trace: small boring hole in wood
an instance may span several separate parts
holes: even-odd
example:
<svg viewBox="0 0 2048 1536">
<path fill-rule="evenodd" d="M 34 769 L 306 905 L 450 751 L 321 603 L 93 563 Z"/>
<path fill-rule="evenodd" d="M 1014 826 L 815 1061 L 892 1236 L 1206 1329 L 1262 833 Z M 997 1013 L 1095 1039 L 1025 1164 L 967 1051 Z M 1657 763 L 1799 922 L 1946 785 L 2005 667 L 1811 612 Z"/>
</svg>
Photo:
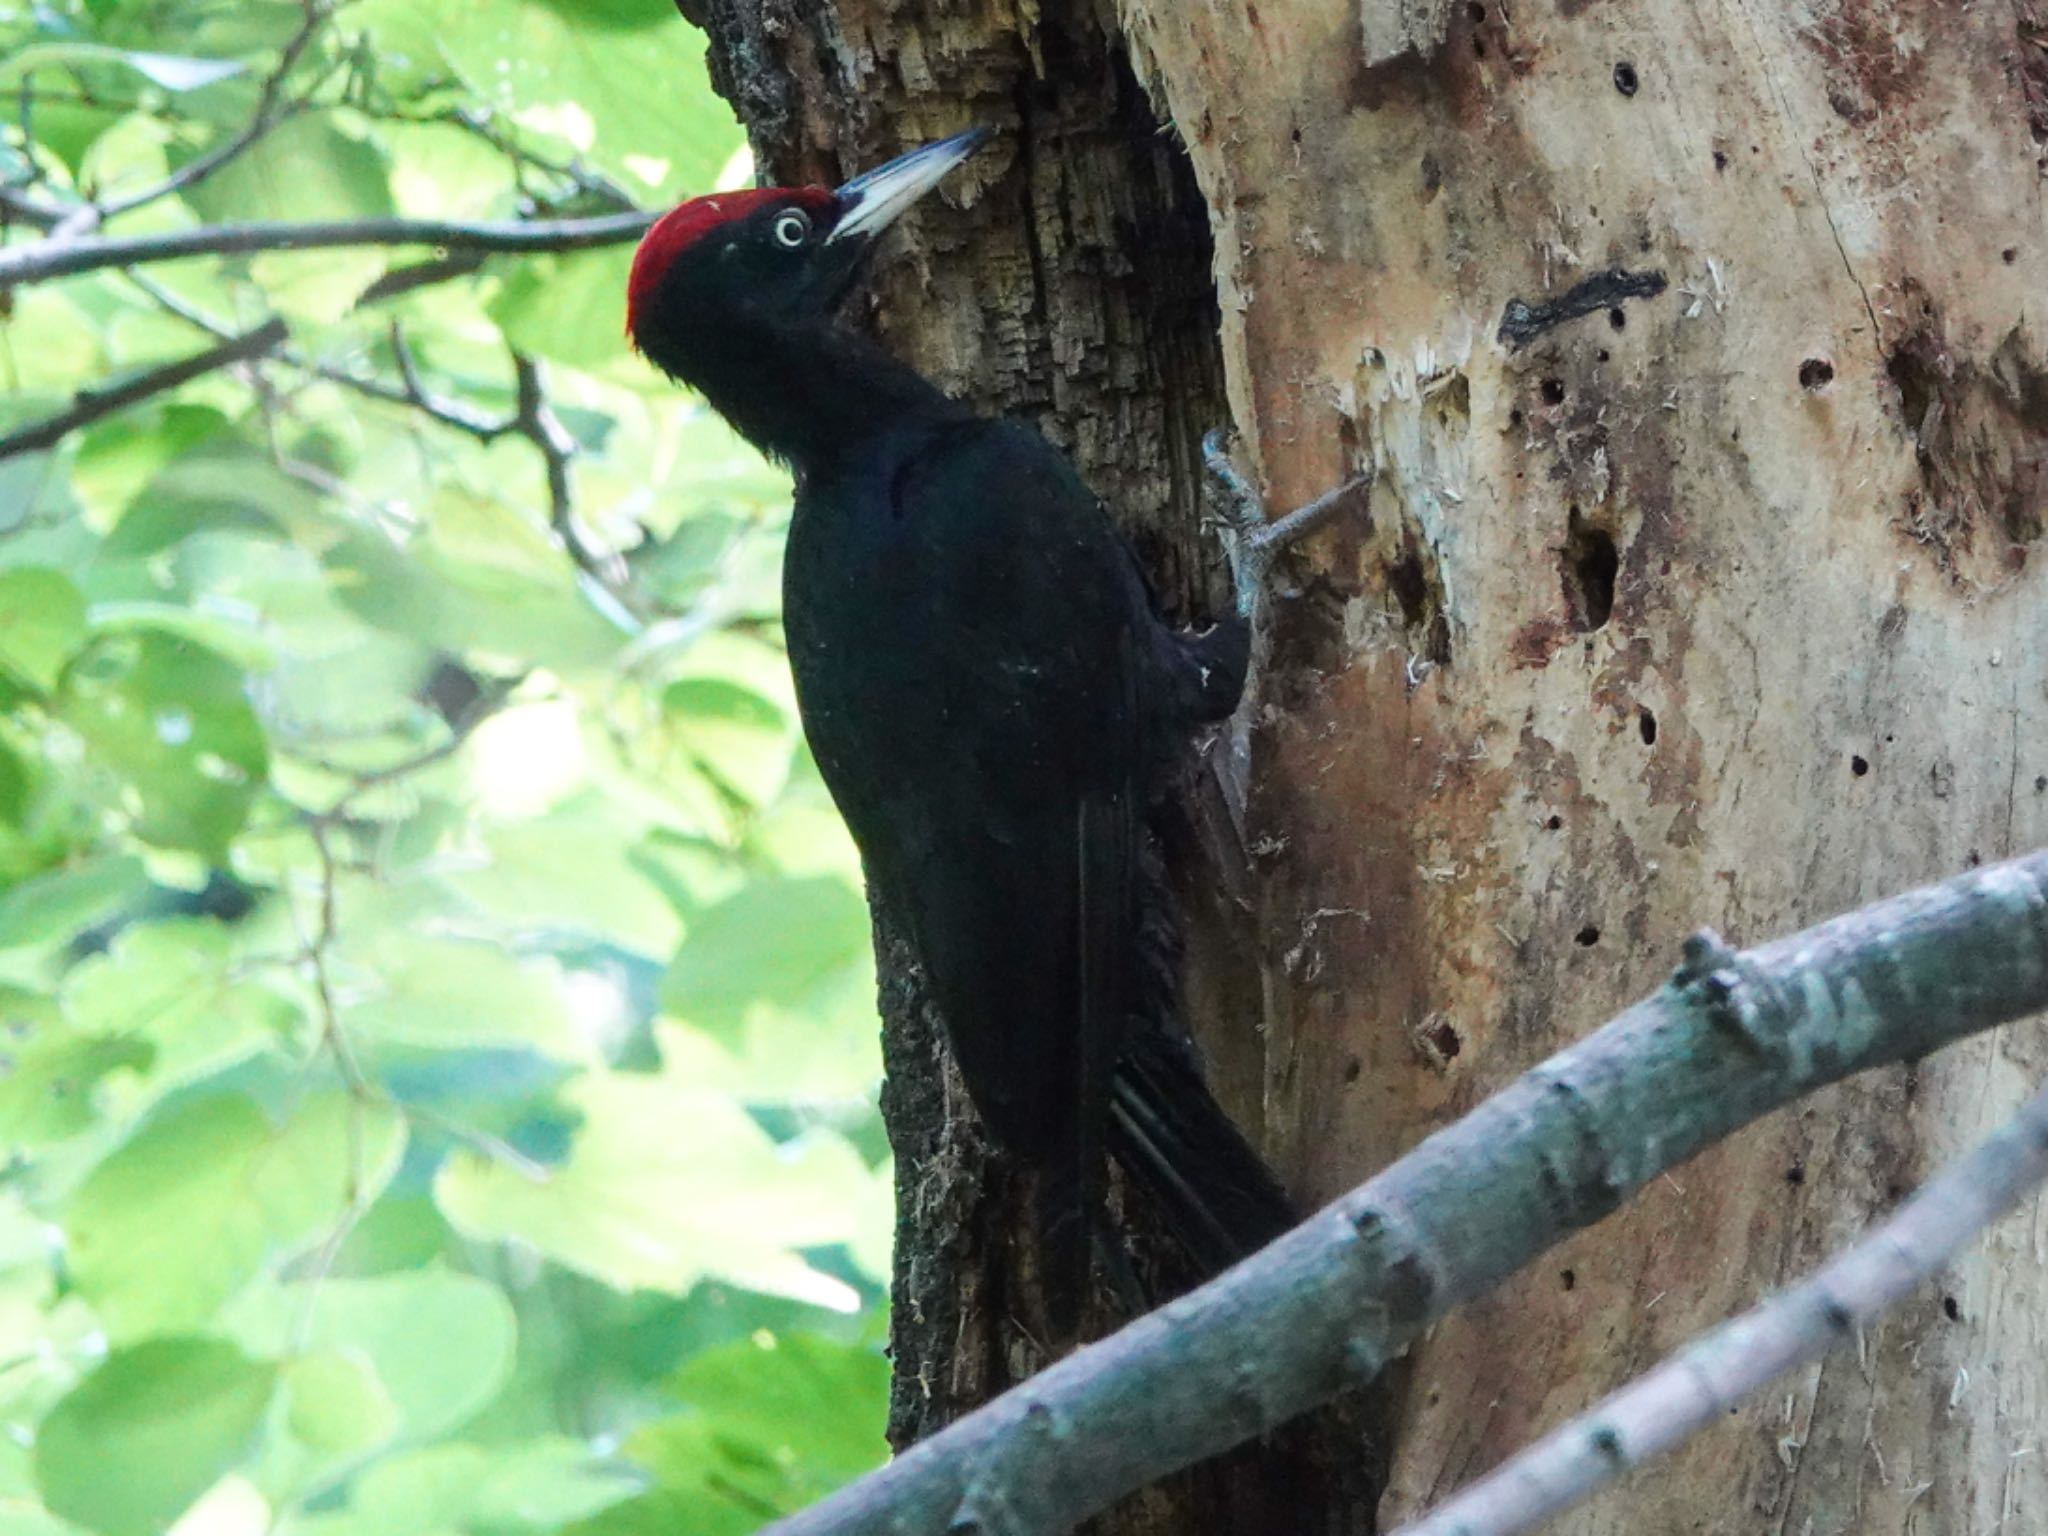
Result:
<svg viewBox="0 0 2048 1536">
<path fill-rule="evenodd" d="M 1594 947 L 1600 940 L 1600 930 L 1596 925 L 1587 924 L 1578 931 L 1574 939 L 1575 943 L 1581 947 Z"/>
<path fill-rule="evenodd" d="M 1645 745 L 1652 746 L 1657 742 L 1658 726 L 1654 713 L 1645 706 L 1639 710 L 1639 732 Z"/>
<path fill-rule="evenodd" d="M 1850 761 L 1850 770 L 1853 776 L 1860 777 L 1867 775 L 1870 770 L 1870 766 L 1867 760 L 1861 755 L 1852 755 Z"/>
</svg>

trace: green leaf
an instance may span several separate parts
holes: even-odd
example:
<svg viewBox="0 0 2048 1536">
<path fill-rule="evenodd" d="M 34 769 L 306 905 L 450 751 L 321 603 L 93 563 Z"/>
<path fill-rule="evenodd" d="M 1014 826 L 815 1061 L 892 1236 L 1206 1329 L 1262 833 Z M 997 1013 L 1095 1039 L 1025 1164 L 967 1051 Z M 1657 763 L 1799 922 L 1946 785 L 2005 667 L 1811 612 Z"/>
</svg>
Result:
<svg viewBox="0 0 2048 1536">
<path fill-rule="evenodd" d="M 673 950 L 679 933 L 675 911 L 633 860 L 644 827 L 613 799 L 584 793 L 538 817 L 510 819 L 488 827 L 481 836 L 488 862 L 482 869 L 454 873 L 449 883 L 495 919 L 521 928 L 587 933 L 645 955 L 664 955 Z"/>
<path fill-rule="evenodd" d="M 661 1489 L 614 1505 L 563 1529 L 562 1536 L 674 1536 L 678 1532 L 688 1532 L 692 1536 L 752 1536 L 764 1523 L 760 1512 L 720 1493 Z"/>
<path fill-rule="evenodd" d="M 100 423 L 81 437 L 72 476 L 73 486 L 95 515 L 100 526 L 109 526 L 150 480 L 178 458 L 225 431 L 230 423 L 220 409 L 171 399 L 149 403 Z"/>
<path fill-rule="evenodd" d="M 799 1333 L 763 1333 L 693 1358 L 667 1383 L 672 1396 L 691 1406 L 737 1476 L 747 1467 L 774 1468 L 780 1485 L 771 1496 L 781 1508 L 798 1508 L 882 1463 L 889 1450 L 881 1430 L 887 1414 L 890 1367 L 879 1351 Z M 664 1484 L 683 1484 L 697 1469 L 694 1450 L 678 1464 L 666 1459 L 669 1437 L 662 1422 L 638 1432 L 628 1449 Z"/>
<path fill-rule="evenodd" d="M 624 300 L 633 251 L 630 247 L 527 259 L 516 265 L 486 309 L 512 347 L 571 367 L 595 367 L 620 358 L 625 319 Z"/>
<path fill-rule="evenodd" d="M 290 1361 L 283 1372 L 287 1429 L 296 1440 L 314 1451 L 341 1458 L 352 1457 L 388 1440 L 400 1422 L 400 1413 L 373 1367 L 357 1353 L 318 1349 Z"/>
<path fill-rule="evenodd" d="M 96 1123 L 95 1089 L 102 1079 L 117 1071 L 144 1072 L 155 1055 L 148 1043 L 132 1038 L 40 1032 L 6 1062 L 6 1075 L 0 1078 L 0 1139 L 13 1148 L 29 1149 L 72 1136 Z"/>
<path fill-rule="evenodd" d="M 639 1487 L 639 1480 L 619 1468 L 602 1466 L 586 1446 L 559 1436 L 544 1436 L 524 1446 L 443 1445 L 386 1458 L 355 1481 L 346 1520 L 334 1536 L 425 1536 L 429 1533 L 472 1531 L 499 1536 L 557 1531 L 564 1523 L 609 1505 Z M 685 1524 L 668 1535 L 717 1536 L 713 1531 Z"/>
<path fill-rule="evenodd" d="M 362 987 L 368 994 L 344 1009 L 348 1029 L 366 1041 L 391 1041 L 441 1049 L 468 1049 L 523 1046 L 563 1061 L 588 1059 L 591 1048 L 576 1029 L 563 988 L 560 966 L 549 959 L 516 957 L 494 944 L 413 935 L 400 931 L 380 934 L 373 948 L 350 943 L 343 951 L 349 962 L 363 968 Z"/>
<path fill-rule="evenodd" d="M 716 677 L 691 677 L 674 682 L 664 691 L 662 703 L 669 730 L 681 751 L 690 756 L 728 792 L 756 807 L 770 804 L 787 780 L 796 742 L 795 724 L 777 703 L 742 683 Z"/>
<path fill-rule="evenodd" d="M 394 212 L 384 156 L 374 143 L 345 129 L 332 114 L 306 113 L 287 118 L 216 173 L 185 192 L 185 200 L 205 219 L 216 222 L 240 220 L 316 220 L 379 217 Z M 317 264 L 330 258 L 325 252 L 304 259 Z"/>
<path fill-rule="evenodd" d="M 707 189 L 742 141 L 730 113 L 711 93 L 703 35 L 655 5 L 626 0 L 555 5 L 539 0 L 474 0 L 441 13 L 432 35 L 444 57 L 488 107 L 561 141 L 635 187 L 662 194 Z M 377 0 L 368 8 L 371 24 L 381 30 L 407 0 Z M 632 69 L 618 67 L 629 56 Z"/>
<path fill-rule="evenodd" d="M 50 1511 L 106 1536 L 157 1536 L 248 1449 L 265 1416 L 277 1378 L 274 1367 L 251 1360 L 225 1341 L 196 1337 L 153 1338 L 116 1351 L 47 1414 L 38 1429 L 34 1474 Z"/>
<path fill-rule="evenodd" d="M 781 1147 L 731 1098 L 699 1090 L 692 1080 L 671 1071 L 660 1074 L 592 1073 L 569 1085 L 563 1097 L 584 1116 L 565 1161 L 543 1181 L 475 1154 L 456 1153 L 435 1180 L 436 1199 L 453 1225 L 475 1238 L 524 1241 L 560 1263 L 621 1289 L 646 1288 L 679 1293 L 708 1275 L 750 1288 L 843 1309 L 856 1300 L 848 1286 L 809 1267 L 797 1250 L 844 1242 L 856 1235 L 870 1176 L 848 1143 L 822 1132 Z"/>
<path fill-rule="evenodd" d="M 45 44 L 22 49 L 0 60 L 0 84 L 12 84 L 42 70 L 56 70 L 79 66 L 112 65 L 134 71 L 162 88 L 176 93 L 197 90 L 241 73 L 246 66 L 237 61 L 200 58 L 143 51 L 130 51 L 82 41 Z"/>
<path fill-rule="evenodd" d="M 10 887 L 0 898 L 0 952 L 39 944 L 74 933 L 80 927 L 104 917 L 146 889 L 147 881 L 141 860 L 126 852 L 97 855 L 68 867 L 47 872 Z"/>
<path fill-rule="evenodd" d="M 520 1447 L 496 1450 L 488 1477 L 481 1483 L 472 1520 L 475 1527 L 488 1530 L 527 1529 L 552 1532 L 564 1524 L 613 1503 L 638 1490 L 642 1481 L 624 1468 L 599 1462 L 584 1442 L 547 1435 Z"/>
<path fill-rule="evenodd" d="M 76 179 L 86 155 L 95 141 L 124 115 L 121 110 L 70 102 L 46 101 L 38 104 L 34 119 L 37 142 L 44 148 L 54 153 L 70 174 Z"/>
<path fill-rule="evenodd" d="M 290 1348 L 302 1337 L 305 1347 L 342 1353 L 371 1373 L 395 1414 L 390 1433 L 411 1442 L 427 1441 L 460 1427 L 498 1395 L 512 1368 L 516 1337 L 516 1319 L 503 1290 L 476 1277 L 436 1269 L 360 1279 L 331 1278 L 316 1288 L 305 1284 L 253 1289 L 230 1308 L 223 1321 L 230 1334 L 253 1353 L 278 1353 Z"/>
<path fill-rule="evenodd" d="M 130 1115 L 174 1088 L 200 1080 L 285 1041 L 301 1017 L 297 1004 L 256 981 L 236 979 L 228 933 L 220 924 L 197 918 L 134 925 L 120 932 L 107 952 L 82 963 L 67 979 L 61 994 L 65 1016 L 73 1031 L 86 1038 L 133 1042 L 144 1049 L 152 1067 L 148 1080 L 119 1104 Z"/>
<path fill-rule="evenodd" d="M 131 819 L 137 837 L 160 846 L 190 850 L 216 860 L 224 858 L 228 842 L 241 827 L 268 771 L 268 744 L 245 694 L 243 673 L 213 652 L 158 633 L 142 632 L 97 641 L 67 672 L 59 704 L 60 715 L 86 743 L 88 766 L 115 777 L 131 802 Z"/>
<path fill-rule="evenodd" d="M 394 1173 L 404 1141 L 404 1126 L 392 1111 L 332 1095 L 308 1099 L 279 1127 L 246 1097 L 222 1095 L 188 1101 L 155 1120 L 94 1169 L 73 1197 L 62 1217 L 75 1284 L 118 1338 L 203 1323 L 276 1252 L 302 1249 L 330 1232 L 354 1199 L 372 1199 Z"/>
<path fill-rule="evenodd" d="M 119 560 L 140 561 L 203 533 L 234 530 L 277 538 L 312 504 L 307 488 L 284 473 L 252 445 L 234 438 L 200 434 L 194 446 L 176 456 L 146 483 L 107 538 L 101 552 L 103 564 Z M 153 584 L 148 590 L 131 592 L 94 591 L 93 596 L 155 597 L 159 593 Z"/>
<path fill-rule="evenodd" d="M 0 572 L 0 666 L 36 689 L 46 692 L 54 689 L 66 661 L 85 639 L 86 602 L 76 587 L 62 572 L 36 567 L 19 567 Z"/>
<path fill-rule="evenodd" d="M 524 658 L 560 669 L 585 668 L 611 659 L 626 638 L 618 626 L 599 616 L 578 593 L 569 561 L 502 512 L 493 527 L 455 533 L 438 524 L 431 537 L 403 549 L 376 534 L 355 534 L 337 541 L 326 557 L 332 585 L 341 601 L 371 624 L 445 650 Z M 552 554 L 550 565 L 541 568 L 528 556 L 530 547 Z"/>
<path fill-rule="evenodd" d="M 90 622 L 95 635 L 146 633 L 203 648 L 248 671 L 266 670 L 277 662 L 274 649 L 255 624 L 254 615 L 208 612 L 172 602 L 107 602 L 94 606 Z"/>
<path fill-rule="evenodd" d="M 724 1039 L 736 1038 L 757 1004 L 800 1011 L 849 973 L 863 974 L 871 954 L 870 921 L 862 896 L 838 878 L 758 880 L 690 921 L 684 942 L 662 983 L 663 1009 Z"/>
</svg>

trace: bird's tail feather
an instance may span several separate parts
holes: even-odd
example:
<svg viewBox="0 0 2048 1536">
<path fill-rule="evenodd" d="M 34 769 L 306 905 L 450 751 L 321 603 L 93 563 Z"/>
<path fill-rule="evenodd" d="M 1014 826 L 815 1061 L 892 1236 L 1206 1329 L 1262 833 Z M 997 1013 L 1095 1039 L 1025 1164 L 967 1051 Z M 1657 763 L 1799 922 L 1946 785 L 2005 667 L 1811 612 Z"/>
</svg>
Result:
<svg viewBox="0 0 2048 1536">
<path fill-rule="evenodd" d="M 1210 1093 L 1190 1045 L 1157 1028 L 1143 1030 L 1128 1044 L 1114 1081 L 1108 1132 L 1111 1153 L 1165 1214 L 1170 1232 L 1206 1278 L 1245 1258 L 1296 1223 L 1296 1211 L 1277 1178 Z"/>
</svg>

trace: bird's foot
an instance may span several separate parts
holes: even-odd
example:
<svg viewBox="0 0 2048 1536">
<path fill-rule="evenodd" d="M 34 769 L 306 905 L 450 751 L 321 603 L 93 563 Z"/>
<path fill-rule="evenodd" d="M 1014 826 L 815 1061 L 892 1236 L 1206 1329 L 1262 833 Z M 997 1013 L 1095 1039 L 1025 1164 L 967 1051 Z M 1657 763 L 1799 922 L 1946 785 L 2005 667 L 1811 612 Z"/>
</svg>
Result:
<svg viewBox="0 0 2048 1536">
<path fill-rule="evenodd" d="M 1267 599 L 1270 574 L 1278 554 L 1325 524 L 1356 497 L 1367 495 L 1374 473 L 1372 469 L 1276 519 L 1269 520 L 1263 500 L 1245 478 L 1232 457 L 1225 430 L 1215 428 L 1203 437 L 1203 450 L 1210 505 L 1229 566 L 1240 617 L 1254 618 Z"/>
</svg>

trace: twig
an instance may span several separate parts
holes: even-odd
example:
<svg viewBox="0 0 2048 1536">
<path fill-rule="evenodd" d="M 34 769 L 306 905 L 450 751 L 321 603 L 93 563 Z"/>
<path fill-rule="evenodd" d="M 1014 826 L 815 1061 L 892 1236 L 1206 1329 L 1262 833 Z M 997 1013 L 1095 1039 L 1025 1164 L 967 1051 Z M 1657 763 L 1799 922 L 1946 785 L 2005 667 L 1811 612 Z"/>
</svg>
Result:
<svg viewBox="0 0 2048 1536">
<path fill-rule="evenodd" d="M 546 395 L 544 378 L 536 361 L 516 351 L 513 355 L 517 394 L 514 428 L 534 445 L 544 462 L 548 490 L 550 526 L 576 566 L 612 599 L 635 630 L 645 618 L 645 604 L 632 588 L 624 562 L 615 554 L 602 553 L 589 546 L 576 522 L 570 467 L 577 450 L 576 442 L 554 414 Z"/>
<path fill-rule="evenodd" d="M 484 689 L 449 727 L 449 734 L 443 741 L 399 761 L 376 769 L 356 770 L 315 759 L 311 763 L 321 771 L 349 780 L 351 786 L 324 810 L 311 816 L 314 826 L 323 829 L 344 820 L 355 801 L 367 791 L 408 777 L 455 755 L 482 724 L 501 710 L 509 701 L 524 678 L 524 674 L 495 682 Z"/>
<path fill-rule="evenodd" d="M 287 104 L 282 100 L 285 82 L 332 12 L 318 0 L 302 0 L 302 23 L 282 47 L 277 63 L 262 82 L 256 106 L 246 125 L 230 139 L 191 160 L 153 184 L 126 195 L 97 203 L 90 227 L 194 187 L 252 148 L 281 122 L 303 108 L 307 103 Z"/>
<path fill-rule="evenodd" d="M 215 371 L 262 356 L 283 344 L 288 334 L 283 320 L 273 317 L 253 329 L 177 361 L 155 367 L 121 381 L 77 392 L 70 408 L 0 437 L 0 459 L 51 448 L 67 435 L 116 412 Z"/>
<path fill-rule="evenodd" d="M 399 322 L 392 321 L 387 337 L 401 378 L 401 386 L 394 397 L 380 381 L 364 380 L 337 370 L 320 370 L 321 375 L 366 393 L 415 408 L 433 420 L 487 444 L 522 428 L 518 416 L 488 416 L 457 401 L 436 395 L 426 387 Z"/>
<path fill-rule="evenodd" d="M 121 237 L 93 236 L 62 240 L 50 239 L 0 250 L 0 288 L 30 284 L 99 270 L 200 256 L 360 247 L 427 245 L 454 252 L 490 254 L 570 251 L 617 244 L 637 239 L 651 224 L 653 215 L 635 212 L 580 219 L 488 222 L 389 217 L 328 221 L 261 221 Z"/>
<path fill-rule="evenodd" d="M 356 299 L 357 309 L 390 301 L 425 287 L 434 286 L 477 272 L 484 264 L 486 252 L 467 251 L 390 269 L 371 282 Z"/>
<path fill-rule="evenodd" d="M 1795 1287 L 1701 1337 L 1580 1417 L 1551 1433 L 1395 1536 L 1517 1536 L 1592 1495 L 1627 1471 L 1723 1418 L 1738 1401 L 1785 1372 L 1845 1341 L 1941 1268 L 1956 1251 L 2016 1205 L 2048 1176 L 2048 1089 L 2041 1090 L 2004 1127 L 1930 1181 L 1889 1220 Z"/>
<path fill-rule="evenodd" d="M 278 347 L 273 354 L 278 362 L 381 402 L 417 409 L 438 422 L 487 444 L 517 429 L 515 416 L 487 416 L 455 400 L 430 393 L 424 386 L 398 323 L 391 323 L 391 344 L 402 375 L 398 384 L 308 357 L 289 347 Z M 130 270 L 123 274 L 168 313 L 220 339 L 233 336 L 233 327 L 193 305 L 146 273 Z"/>
<path fill-rule="evenodd" d="M 369 1208 L 366 1150 L 368 1109 L 377 1097 L 341 1021 L 329 970 L 330 951 L 337 934 L 337 868 L 324 824 L 314 822 L 311 832 L 320 867 L 316 928 L 304 945 L 319 1017 L 321 1048 L 332 1058 L 347 1094 L 345 1129 L 346 1155 L 343 1208 L 316 1251 L 293 1333 L 293 1350 L 303 1350 L 310 1338 L 319 1296 L 346 1240 Z"/>
<path fill-rule="evenodd" d="M 599 199 L 623 210 L 635 207 L 634 199 L 614 181 L 576 160 L 561 162 L 543 156 L 494 126 L 489 111 L 460 105 L 432 115 L 428 120 L 454 125 L 495 148 L 511 162 L 516 172 L 529 168 L 559 178 L 585 197 Z"/>
<path fill-rule="evenodd" d="M 1673 980 L 1225 1275 L 1062 1361 L 820 1504 L 771 1528 L 776 1536 L 923 1536 L 965 1528 L 1034 1533 L 1062 1532 L 1135 1488 L 1269 1430 L 1371 1376 L 1449 1309 L 1487 1292 L 1563 1237 L 1606 1216 L 1653 1178 L 1774 1107 L 1850 1074 L 1908 1059 L 2048 1005 L 2048 851 L 1891 899 L 1740 955 L 1708 932 L 1693 936 Z"/>
<path fill-rule="evenodd" d="M 0 202 L 16 220 L 53 232 L 56 238 L 67 239 L 91 232 L 105 221 L 179 193 L 203 181 L 250 149 L 287 117 L 304 108 L 306 103 L 287 104 L 281 99 L 285 82 L 332 12 L 318 0 L 301 0 L 302 24 L 283 45 L 277 61 L 260 86 L 257 102 L 248 122 L 236 134 L 151 184 L 119 197 L 83 200 L 65 205 L 39 203 L 0 188 Z"/>
</svg>

